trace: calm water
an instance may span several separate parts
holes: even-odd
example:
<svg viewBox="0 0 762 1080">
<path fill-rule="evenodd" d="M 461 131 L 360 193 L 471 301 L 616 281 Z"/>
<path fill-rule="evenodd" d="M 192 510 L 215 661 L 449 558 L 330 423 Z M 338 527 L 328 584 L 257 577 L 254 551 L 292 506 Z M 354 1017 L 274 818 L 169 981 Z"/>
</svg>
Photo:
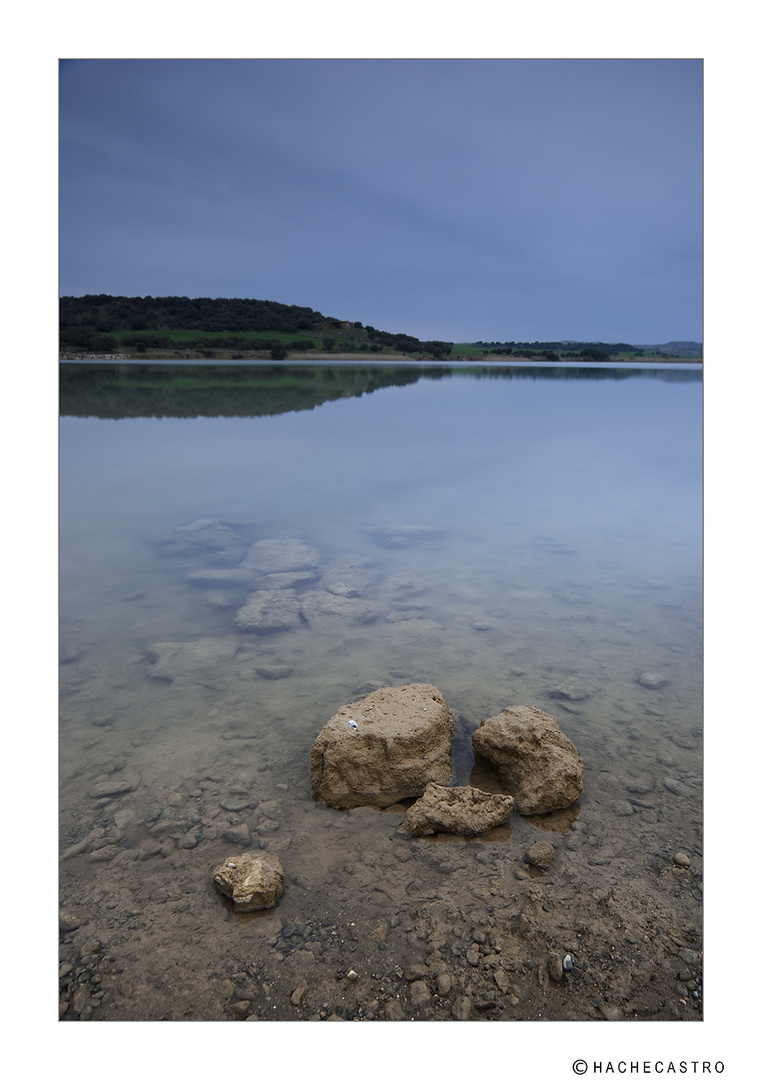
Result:
<svg viewBox="0 0 762 1080">
<path fill-rule="evenodd" d="M 688 773 L 700 774 L 701 690 L 701 372 L 689 369 L 384 368 L 237 368 L 233 388 L 220 369 L 208 369 L 214 385 L 204 387 L 202 371 L 159 369 L 63 369 L 60 444 L 62 721 L 61 774 L 64 827 L 76 821 L 84 786 L 125 754 L 137 759 L 144 789 L 171 785 L 174 778 L 212 774 L 238 735 L 255 734 L 270 763 L 290 784 L 308 785 L 310 744 L 338 707 L 377 686 L 424 680 L 436 684 L 462 722 L 455 769 L 465 783 L 471 769 L 468 734 L 507 704 L 535 704 L 556 716 L 585 759 L 586 799 L 604 801 L 595 777 L 605 772 L 624 783 L 651 773 L 655 759 L 689 755 Z M 320 578 L 296 587 L 301 594 L 351 574 L 372 621 L 358 623 L 332 614 L 271 634 L 246 633 L 235 620 L 252 587 L 203 577 L 207 571 L 235 568 L 252 542 L 296 537 L 317 551 Z M 239 546 L 224 552 L 186 543 L 178 531 L 202 519 L 219 520 L 235 532 Z M 638 681 L 644 673 L 658 673 L 665 683 L 657 692 Z M 558 696 L 557 687 L 571 684 L 584 695 L 575 700 Z M 155 650 L 156 643 L 198 644 L 202 649 Z M 260 674 L 273 666 L 291 673 L 277 680 Z"/>
</svg>

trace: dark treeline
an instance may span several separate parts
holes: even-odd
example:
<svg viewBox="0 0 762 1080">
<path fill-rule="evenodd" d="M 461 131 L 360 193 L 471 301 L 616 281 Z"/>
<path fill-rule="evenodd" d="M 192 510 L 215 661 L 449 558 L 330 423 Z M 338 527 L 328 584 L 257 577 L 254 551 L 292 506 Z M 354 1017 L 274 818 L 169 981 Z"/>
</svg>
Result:
<svg viewBox="0 0 762 1080">
<path fill-rule="evenodd" d="M 62 297 L 60 301 L 60 344 L 62 349 L 113 352 L 127 348 L 140 353 L 150 349 L 243 352 L 271 350 L 274 358 L 283 359 L 290 347 L 302 352 L 318 348 L 324 351 L 381 352 L 385 349 L 411 354 L 449 355 L 453 343 L 438 341 L 422 341 L 408 334 L 396 334 L 326 316 L 310 308 L 264 300 L 248 299 L 165 297 L 125 297 L 100 294 L 80 297 Z M 292 339 L 268 338 L 267 334 L 288 335 Z M 179 331 L 184 332 L 182 337 L 172 336 Z"/>
</svg>

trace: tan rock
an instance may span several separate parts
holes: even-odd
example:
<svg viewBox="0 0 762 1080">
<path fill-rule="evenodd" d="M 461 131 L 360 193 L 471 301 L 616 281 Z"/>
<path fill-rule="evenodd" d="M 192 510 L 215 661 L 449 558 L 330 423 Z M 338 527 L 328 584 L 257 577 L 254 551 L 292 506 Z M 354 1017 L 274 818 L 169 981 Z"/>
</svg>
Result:
<svg viewBox="0 0 762 1080">
<path fill-rule="evenodd" d="M 319 733 L 312 747 L 310 765 L 313 800 L 341 809 L 362 806 L 382 808 L 404 799 L 420 797 L 429 783 L 447 784 L 452 776 L 452 740 L 455 730 L 455 719 L 440 691 L 430 684 L 410 684 L 402 687 L 380 689 L 339 710 Z"/>
<path fill-rule="evenodd" d="M 212 873 L 212 883 L 217 890 L 233 900 L 237 910 L 248 911 L 272 908 L 283 893 L 284 875 L 283 868 L 275 855 L 245 852 L 227 857 Z"/>
<path fill-rule="evenodd" d="M 511 795 L 491 794 L 472 787 L 448 787 L 431 782 L 426 788 L 423 796 L 410 807 L 400 828 L 414 836 L 430 835 L 437 832 L 447 832 L 462 835 L 478 835 L 504 823 L 514 810 L 514 799 Z"/>
<path fill-rule="evenodd" d="M 573 743 L 565 736 L 554 718 L 534 706 L 511 706 L 484 721 L 473 734 L 472 741 L 475 754 L 488 762 L 496 769 L 507 792 L 514 796 L 517 810 L 523 814 L 544 813 L 569 806 L 579 798 L 583 787 L 583 761 Z"/>
<path fill-rule="evenodd" d="M 528 863 L 537 869 L 543 871 L 549 869 L 553 863 L 555 858 L 555 850 L 549 842 L 544 840 L 538 840 L 526 850 L 525 857 Z"/>
</svg>

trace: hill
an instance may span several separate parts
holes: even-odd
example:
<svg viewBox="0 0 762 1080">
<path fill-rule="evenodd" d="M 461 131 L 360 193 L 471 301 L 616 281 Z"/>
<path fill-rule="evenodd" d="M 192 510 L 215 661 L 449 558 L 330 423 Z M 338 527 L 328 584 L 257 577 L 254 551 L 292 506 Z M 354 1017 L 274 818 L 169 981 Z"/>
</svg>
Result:
<svg viewBox="0 0 762 1080">
<path fill-rule="evenodd" d="M 610 359 L 677 357 L 699 359 L 702 351 L 701 343 L 673 341 L 663 345 L 636 346 L 625 343 L 562 341 L 452 343 L 439 340 L 422 341 L 411 335 L 380 330 L 372 326 L 327 316 L 311 308 L 265 300 L 248 299 L 168 297 L 128 297 L 102 294 L 60 298 L 60 346 L 63 353 L 119 353 L 184 359 L 218 357 L 242 358 L 256 354 L 283 360 L 290 352 L 398 354 L 439 359 L 448 356 L 463 358 L 506 356 L 552 362 L 572 360 L 603 361 Z"/>
<path fill-rule="evenodd" d="M 112 353 L 126 350 L 141 353 L 152 351 L 205 354 L 219 350 L 229 354 L 268 350 L 275 356 L 290 349 L 301 351 L 382 352 L 391 351 L 440 357 L 451 353 L 452 343 L 440 341 L 422 341 L 410 335 L 379 330 L 369 325 L 328 317 L 310 308 L 264 300 L 246 299 L 167 297 L 117 297 L 101 294 L 60 298 L 60 345 L 62 350 Z"/>
</svg>

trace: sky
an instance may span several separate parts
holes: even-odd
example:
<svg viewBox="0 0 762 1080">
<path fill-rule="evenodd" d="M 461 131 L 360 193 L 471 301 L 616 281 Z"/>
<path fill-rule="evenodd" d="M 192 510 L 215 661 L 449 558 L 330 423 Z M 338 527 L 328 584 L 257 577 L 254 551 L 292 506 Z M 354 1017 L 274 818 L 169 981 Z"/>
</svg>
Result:
<svg viewBox="0 0 762 1080">
<path fill-rule="evenodd" d="M 306 306 L 331 316 L 417 337 L 453 341 L 583 340 L 643 344 L 702 339 L 702 62 L 688 59 L 167 60 L 64 60 L 60 68 L 60 294 L 246 297 Z"/>
</svg>

